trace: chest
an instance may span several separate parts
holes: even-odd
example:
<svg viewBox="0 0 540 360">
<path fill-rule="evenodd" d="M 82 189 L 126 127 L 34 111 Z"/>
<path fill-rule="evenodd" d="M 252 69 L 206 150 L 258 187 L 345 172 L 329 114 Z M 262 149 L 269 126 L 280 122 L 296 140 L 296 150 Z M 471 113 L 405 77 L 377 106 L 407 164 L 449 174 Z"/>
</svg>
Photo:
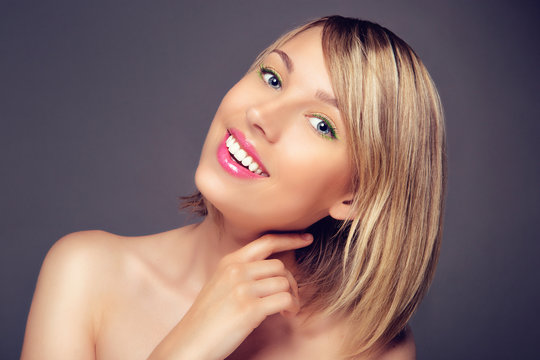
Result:
<svg viewBox="0 0 540 360">
<path fill-rule="evenodd" d="M 100 316 L 96 342 L 96 356 L 97 360 L 122 359 L 146 359 L 159 343 L 181 319 L 191 305 L 194 299 L 181 293 L 163 289 L 157 286 L 147 286 L 132 288 L 121 286 L 108 295 Z"/>
<path fill-rule="evenodd" d="M 96 358 L 100 360 L 119 359 L 145 360 L 154 349 L 182 318 L 189 309 L 197 296 L 193 286 L 171 286 L 172 281 L 166 282 L 152 271 L 138 271 L 125 272 L 129 275 L 115 282 L 107 294 L 103 294 L 103 306 L 99 315 L 98 326 L 96 330 Z M 304 359 L 319 360 L 336 359 L 335 353 L 337 341 L 330 331 L 324 331 L 310 336 L 300 335 L 278 314 L 269 317 L 245 339 L 243 343 L 226 360 L 273 360 Z M 188 284 L 191 280 L 184 278 L 176 283 Z"/>
<path fill-rule="evenodd" d="M 104 318 L 99 329 L 96 344 L 96 354 L 98 360 L 121 359 L 145 360 L 159 343 L 181 319 L 191 305 L 191 301 L 178 295 L 174 296 L 170 294 L 140 296 L 135 300 L 118 301 L 109 305 L 104 314 Z M 335 343 L 328 336 L 321 336 L 305 339 L 295 335 L 284 325 L 279 321 L 280 314 L 268 319 L 247 338 L 226 360 L 285 360 L 302 359 L 319 360 L 335 359 Z"/>
<path fill-rule="evenodd" d="M 338 359 L 337 351 L 339 347 L 335 346 L 338 342 L 331 332 L 324 332 L 312 336 L 298 335 L 287 326 L 287 324 L 282 322 L 281 315 L 274 315 L 266 320 L 245 339 L 245 341 L 225 360 L 293 360 L 302 359 L 319 360 Z"/>
</svg>

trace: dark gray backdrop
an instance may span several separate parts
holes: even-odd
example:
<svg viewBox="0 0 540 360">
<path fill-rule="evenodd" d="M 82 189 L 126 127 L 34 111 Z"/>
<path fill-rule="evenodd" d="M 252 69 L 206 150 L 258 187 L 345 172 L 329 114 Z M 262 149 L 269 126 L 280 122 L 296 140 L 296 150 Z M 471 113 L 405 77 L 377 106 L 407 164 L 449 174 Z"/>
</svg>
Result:
<svg viewBox="0 0 540 360">
<path fill-rule="evenodd" d="M 224 93 L 240 78 L 257 53 L 283 32 L 312 18 L 335 13 L 374 20 L 390 28 L 413 46 L 425 62 L 439 88 L 446 109 L 449 150 L 449 182 L 444 243 L 435 282 L 413 321 L 419 359 L 526 359 L 536 354 L 539 293 L 538 258 L 539 148 L 538 64 L 539 50 L 538 6 L 532 1 L 216 1 L 212 2 L 152 1 L 4 1 L 0 3 L 0 37 L 1 245 L 0 359 L 14 359 L 19 356 L 28 309 L 42 259 L 53 242 L 66 233 L 87 229 L 101 229 L 126 235 L 155 233 L 183 225 L 190 220 L 178 212 L 176 196 L 193 191 L 193 178 L 205 132 Z"/>
</svg>

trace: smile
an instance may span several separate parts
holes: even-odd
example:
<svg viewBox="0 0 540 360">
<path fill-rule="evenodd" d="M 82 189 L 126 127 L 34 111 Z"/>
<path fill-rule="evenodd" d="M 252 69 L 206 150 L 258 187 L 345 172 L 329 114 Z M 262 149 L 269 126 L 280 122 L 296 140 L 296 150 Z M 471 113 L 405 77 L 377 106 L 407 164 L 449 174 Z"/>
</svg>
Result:
<svg viewBox="0 0 540 360">
<path fill-rule="evenodd" d="M 247 142 L 244 136 L 239 130 L 231 129 L 227 133 L 224 139 L 218 149 L 218 161 L 227 172 L 237 177 L 246 178 L 254 178 L 269 177 L 269 175 L 261 164 L 260 160 L 257 155 L 255 150 L 251 144 Z"/>
</svg>

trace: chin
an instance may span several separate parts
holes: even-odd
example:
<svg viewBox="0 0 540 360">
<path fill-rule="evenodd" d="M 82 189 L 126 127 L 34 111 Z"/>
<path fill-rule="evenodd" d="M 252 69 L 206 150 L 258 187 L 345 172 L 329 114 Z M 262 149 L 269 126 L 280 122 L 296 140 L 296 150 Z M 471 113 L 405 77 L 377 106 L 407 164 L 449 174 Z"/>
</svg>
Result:
<svg viewBox="0 0 540 360">
<path fill-rule="evenodd" d="M 292 232 L 304 230 L 324 216 L 306 219 L 294 219 L 292 214 L 287 214 L 283 210 L 276 207 L 268 209 L 262 209 L 255 205 L 249 203 L 249 199 L 244 198 L 243 202 L 235 201 L 230 193 L 226 193 L 210 181 L 203 179 L 197 185 L 199 190 L 205 198 L 219 214 L 219 216 L 227 225 L 251 234 L 257 234 L 261 235 L 268 232 L 278 231 L 283 232 Z"/>
<path fill-rule="evenodd" d="M 201 160 L 195 174 L 195 183 L 198 189 L 205 198 L 219 213 L 221 218 L 230 226 L 254 234 L 260 234 L 272 231 L 294 232 L 304 230 L 329 214 L 322 208 L 314 212 L 317 207 L 317 203 L 305 203 L 305 197 L 300 198 L 289 196 L 280 200 L 286 203 L 268 203 L 274 201 L 281 201 L 274 198 L 264 200 L 255 196 L 260 190 L 256 185 L 252 189 L 249 182 L 238 181 L 225 172 L 220 173 L 219 165 L 207 158 Z"/>
<path fill-rule="evenodd" d="M 240 209 L 236 208 L 233 196 L 227 188 L 226 184 L 221 181 L 220 176 L 203 164 L 199 164 L 195 174 L 195 183 L 197 188 L 201 193 L 207 202 L 228 222 L 241 223 L 241 219 L 245 218 L 244 214 L 240 214 Z M 236 214 L 236 216 L 231 216 L 231 214 Z"/>
</svg>

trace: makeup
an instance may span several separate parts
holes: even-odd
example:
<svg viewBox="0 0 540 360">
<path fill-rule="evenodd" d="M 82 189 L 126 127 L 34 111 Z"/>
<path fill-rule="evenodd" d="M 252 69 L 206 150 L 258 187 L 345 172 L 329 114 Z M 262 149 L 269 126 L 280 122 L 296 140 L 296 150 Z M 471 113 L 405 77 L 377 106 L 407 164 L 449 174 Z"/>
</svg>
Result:
<svg viewBox="0 0 540 360">
<path fill-rule="evenodd" d="M 318 134 L 325 138 L 330 140 L 335 139 L 335 140 L 339 139 L 336 131 L 335 127 L 329 118 L 321 114 L 316 113 L 307 117 L 312 127 L 316 130 Z"/>
<path fill-rule="evenodd" d="M 218 161 L 223 168 L 229 173 L 237 177 L 251 179 L 268 177 L 269 175 L 262 165 L 261 161 L 253 146 L 248 142 L 242 132 L 236 129 L 230 129 L 225 136 L 218 148 L 217 155 Z"/>
<path fill-rule="evenodd" d="M 258 73 L 260 77 L 267 85 L 276 90 L 281 90 L 282 84 L 283 82 L 280 76 L 277 72 L 277 71 L 270 67 L 265 66 L 261 64 L 258 70 Z"/>
</svg>

